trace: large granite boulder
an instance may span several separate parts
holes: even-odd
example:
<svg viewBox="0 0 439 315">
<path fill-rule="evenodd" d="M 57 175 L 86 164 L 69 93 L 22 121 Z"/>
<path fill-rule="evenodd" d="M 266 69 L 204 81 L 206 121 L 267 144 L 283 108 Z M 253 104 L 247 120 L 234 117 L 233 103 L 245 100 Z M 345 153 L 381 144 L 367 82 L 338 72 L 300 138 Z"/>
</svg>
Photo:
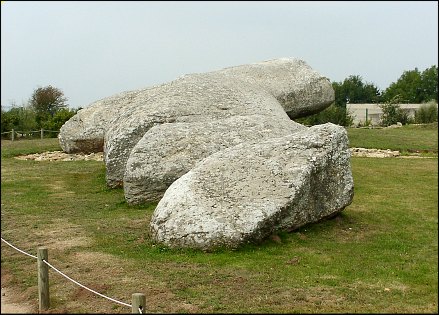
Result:
<svg viewBox="0 0 439 315">
<path fill-rule="evenodd" d="M 134 147 L 152 126 L 165 123 L 187 123 L 217 121 L 237 116 L 262 115 L 269 119 L 292 123 L 287 113 L 294 117 L 319 111 L 330 105 L 334 99 L 334 92 L 328 79 L 320 75 L 301 60 L 284 58 L 265 62 L 228 68 L 222 70 L 200 74 L 190 74 L 168 83 L 146 90 L 138 99 L 136 106 L 124 107 L 123 115 L 113 121 L 105 136 L 104 154 L 106 163 L 106 178 L 108 187 L 122 186 L 127 161 Z"/>
<path fill-rule="evenodd" d="M 167 190 L 155 210 L 151 220 L 151 234 L 155 240 L 172 247 L 189 247 L 207 250 L 222 246 L 234 248 L 244 243 L 260 240 L 279 230 L 289 230 L 335 215 L 351 203 L 353 196 L 353 180 L 350 165 L 350 152 L 345 128 L 330 123 L 316 126 L 286 136 L 253 143 L 244 143 L 218 152 L 206 158 L 192 169 L 173 183 Z"/>
<path fill-rule="evenodd" d="M 125 92 L 100 100 L 81 110 L 62 127 L 59 135 L 60 145 L 65 152 L 95 152 L 103 150 L 106 169 L 106 182 L 109 187 L 123 187 L 127 203 L 138 204 L 154 200 L 160 201 L 151 221 L 151 231 L 155 240 L 171 246 L 192 247 L 206 249 L 222 246 L 236 247 L 243 243 L 261 239 L 280 229 L 292 229 L 342 211 L 352 200 L 353 187 L 346 133 L 343 128 L 331 124 L 309 128 L 290 120 L 322 111 L 334 101 L 334 93 L 330 81 L 316 72 L 303 61 L 291 58 L 283 58 L 205 73 L 185 75 L 173 81 L 148 88 Z"/>
<path fill-rule="evenodd" d="M 239 77 L 242 82 L 246 82 L 253 86 L 258 86 L 267 91 L 275 98 L 291 118 L 295 118 L 308 115 L 319 111 L 330 105 L 334 99 L 334 92 L 328 80 L 313 69 L 302 60 L 294 58 L 281 58 L 273 60 L 227 68 L 210 73 L 219 73 L 231 77 Z M 211 91 L 215 92 L 215 87 L 209 87 L 207 82 L 195 82 L 191 90 L 177 89 L 173 88 L 189 77 L 198 75 L 194 74 L 184 76 L 171 82 L 147 88 L 120 93 L 95 102 L 82 109 L 73 117 L 62 126 L 59 135 L 60 144 L 63 150 L 68 153 L 81 152 L 89 153 L 102 151 L 105 134 L 112 125 L 117 123 L 119 118 L 125 115 L 125 108 L 129 107 L 134 108 L 142 104 L 146 105 L 147 112 L 156 97 L 161 98 L 165 94 L 165 98 L 171 98 L 175 96 L 183 102 L 177 107 L 182 107 L 188 103 L 180 99 L 193 93 L 198 94 Z M 173 117 L 172 112 L 168 113 L 170 107 L 166 106 L 163 111 L 158 110 L 155 123 L 167 122 L 166 117 Z M 224 104 L 220 101 L 215 105 L 219 108 L 226 108 L 227 102 L 233 102 L 233 98 L 227 98 Z"/>
<path fill-rule="evenodd" d="M 190 74 L 170 82 L 153 87 L 119 94 L 94 103 L 82 110 L 63 126 L 59 135 L 61 147 L 66 152 L 87 152 L 101 150 L 104 144 L 104 157 L 106 165 L 106 180 L 109 187 L 122 186 L 127 161 L 132 149 L 152 126 L 165 123 L 184 122 L 189 123 L 223 119 L 234 116 L 265 115 L 278 120 L 289 121 L 287 114 L 292 118 L 298 117 L 319 111 L 330 105 L 334 99 L 334 92 L 328 79 L 320 75 L 302 60 L 290 58 L 283 58 L 258 63 L 233 67 L 202 74 Z"/>
</svg>

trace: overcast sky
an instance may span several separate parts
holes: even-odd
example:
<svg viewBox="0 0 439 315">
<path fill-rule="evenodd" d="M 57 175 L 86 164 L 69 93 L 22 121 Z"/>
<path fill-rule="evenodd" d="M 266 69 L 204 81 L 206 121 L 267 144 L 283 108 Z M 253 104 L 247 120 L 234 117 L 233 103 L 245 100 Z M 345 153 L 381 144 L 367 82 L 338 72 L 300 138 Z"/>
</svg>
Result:
<svg viewBox="0 0 439 315">
<path fill-rule="evenodd" d="M 19 105 L 28 100 L 36 88 L 51 85 L 62 90 L 72 108 L 84 107 L 97 100 L 120 92 L 151 86 L 173 80 L 184 74 L 212 71 L 227 67 L 284 57 L 296 57 L 304 60 L 313 68 L 332 81 L 342 81 L 350 75 L 360 75 L 364 82 L 372 83 L 383 90 L 402 75 L 403 71 L 417 68 L 421 71 L 438 64 L 438 1 L 304 2 L 289 1 L 273 2 L 221 2 L 142 2 L 116 1 L 102 2 L 86 1 L 82 2 L 2 1 L 1 8 L 1 104 L 7 108 L 14 102 Z"/>
</svg>

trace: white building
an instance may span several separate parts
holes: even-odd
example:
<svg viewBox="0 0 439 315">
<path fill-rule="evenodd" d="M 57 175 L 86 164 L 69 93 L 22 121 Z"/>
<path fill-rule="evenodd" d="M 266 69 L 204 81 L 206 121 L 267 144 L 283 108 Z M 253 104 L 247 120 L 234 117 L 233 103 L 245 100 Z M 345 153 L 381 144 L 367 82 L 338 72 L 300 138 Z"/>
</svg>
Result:
<svg viewBox="0 0 439 315">
<path fill-rule="evenodd" d="M 356 126 L 360 124 L 364 124 L 367 120 L 371 122 L 369 123 L 373 125 L 377 125 L 380 123 L 381 117 L 383 113 L 380 107 L 378 107 L 382 104 L 374 104 L 347 104 L 347 108 L 348 112 L 352 115 L 353 119 L 353 124 Z M 408 112 L 409 117 L 414 118 L 415 113 L 418 108 L 425 104 L 398 104 L 400 107 Z"/>
</svg>

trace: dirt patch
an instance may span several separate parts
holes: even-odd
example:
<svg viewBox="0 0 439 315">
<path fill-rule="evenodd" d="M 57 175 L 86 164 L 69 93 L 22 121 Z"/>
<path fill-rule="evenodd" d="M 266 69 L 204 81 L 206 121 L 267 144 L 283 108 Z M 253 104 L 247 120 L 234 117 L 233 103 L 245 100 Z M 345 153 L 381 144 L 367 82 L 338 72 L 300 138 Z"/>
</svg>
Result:
<svg viewBox="0 0 439 315">
<path fill-rule="evenodd" d="M 38 309 L 38 304 L 32 305 L 28 302 L 29 300 L 25 293 L 22 293 L 17 290 L 15 290 L 11 284 L 12 278 L 10 274 L 6 270 L 2 268 L 1 273 L 1 285 L 2 283 L 1 292 L 1 314 L 19 314 L 36 313 Z"/>
<path fill-rule="evenodd" d="M 72 154 L 66 153 L 62 151 L 48 151 L 48 152 L 25 155 L 14 157 L 17 159 L 24 160 L 47 161 L 71 161 L 86 160 L 103 161 L 103 152 L 94 153 L 88 154 L 80 154 L 82 153 Z"/>
<path fill-rule="evenodd" d="M 170 313 L 188 312 L 192 313 L 198 310 L 197 306 L 177 297 L 172 291 L 167 283 L 147 272 L 133 268 L 132 264 L 127 260 L 108 254 L 96 252 L 78 252 L 70 253 L 67 257 L 61 258 L 57 255 L 52 255 L 53 258 L 51 262 L 55 267 L 70 277 L 88 288 L 108 297 L 124 303 L 131 304 L 132 294 L 137 292 L 147 294 L 147 312 L 158 312 L 162 309 L 170 309 Z M 55 272 L 50 272 L 51 308 L 44 313 L 71 313 L 73 309 L 78 313 L 100 313 L 104 314 L 117 313 L 131 313 L 131 308 L 109 300 L 73 283 Z M 150 265 L 149 268 L 153 269 L 158 267 Z M 165 301 L 172 301 L 171 306 Z"/>
<path fill-rule="evenodd" d="M 90 241 L 85 235 L 80 226 L 70 223 L 64 219 L 54 219 L 51 224 L 46 227 L 43 231 L 38 231 L 34 232 L 41 238 L 44 238 L 44 244 L 49 250 L 62 251 L 75 247 L 81 247 L 89 245 Z"/>
<path fill-rule="evenodd" d="M 36 309 L 35 307 L 23 302 L 18 302 L 20 301 L 17 297 L 17 292 L 14 292 L 12 288 L 7 288 L 1 287 L 1 314 L 20 314 L 35 313 Z"/>
</svg>

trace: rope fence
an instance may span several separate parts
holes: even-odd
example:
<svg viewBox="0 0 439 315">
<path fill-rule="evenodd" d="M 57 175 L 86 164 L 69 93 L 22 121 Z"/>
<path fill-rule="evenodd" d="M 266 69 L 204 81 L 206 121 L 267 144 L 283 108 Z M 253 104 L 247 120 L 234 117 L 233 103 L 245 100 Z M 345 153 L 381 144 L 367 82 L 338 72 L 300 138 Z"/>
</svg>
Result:
<svg viewBox="0 0 439 315">
<path fill-rule="evenodd" d="M 146 298 L 144 294 L 140 293 L 136 293 L 132 294 L 132 304 L 125 303 L 112 298 L 98 292 L 89 288 L 68 276 L 56 268 L 48 262 L 47 248 L 38 248 L 38 256 L 35 256 L 24 251 L 18 248 L 2 238 L 0 239 L 2 241 L 12 248 L 27 256 L 38 260 L 38 270 L 39 304 L 40 311 L 48 309 L 50 304 L 49 301 L 49 294 L 48 267 L 49 267 L 61 275 L 75 284 L 99 296 L 124 306 L 132 308 L 132 313 L 136 313 L 143 314 L 146 303 Z"/>
<path fill-rule="evenodd" d="M 20 252 L 26 255 L 35 259 L 37 259 L 37 256 L 32 255 L 16 247 L 2 238 L 1 239 L 1 240 L 11 247 Z"/>
</svg>

